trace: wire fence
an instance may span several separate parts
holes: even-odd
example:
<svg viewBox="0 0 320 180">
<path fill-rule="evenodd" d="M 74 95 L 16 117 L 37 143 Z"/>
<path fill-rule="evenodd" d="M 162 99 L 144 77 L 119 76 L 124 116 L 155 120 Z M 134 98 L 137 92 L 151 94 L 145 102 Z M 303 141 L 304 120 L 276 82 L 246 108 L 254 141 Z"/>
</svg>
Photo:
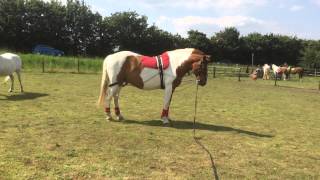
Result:
<svg viewBox="0 0 320 180">
<path fill-rule="evenodd" d="M 258 68 L 259 67 L 238 66 L 240 65 L 228 66 L 223 66 L 214 64 L 210 64 L 209 66 L 208 64 L 208 71 L 209 77 L 215 78 L 220 77 L 235 77 L 239 79 L 240 79 L 243 77 L 249 77 L 249 76 L 252 72 Z M 303 76 L 314 77 L 320 77 L 320 69 L 304 69 L 304 73 Z M 274 74 L 272 70 L 270 72 L 270 76 L 273 80 L 274 77 Z M 259 78 L 262 78 L 263 74 L 262 70 L 258 75 Z M 291 75 L 292 78 L 298 78 L 298 75 Z"/>
<path fill-rule="evenodd" d="M 29 54 L 20 54 L 23 61 L 23 71 L 42 72 L 59 72 L 82 73 L 100 73 L 102 69 L 103 59 L 101 58 L 93 58 L 71 57 L 60 57 L 39 55 Z M 224 77 L 233 78 L 238 81 L 246 80 L 252 72 L 258 68 L 244 65 L 228 64 L 217 64 L 213 63 L 208 65 L 208 78 L 222 78 Z M 305 69 L 303 76 L 306 77 L 320 77 L 320 69 Z M 289 80 L 295 80 L 299 79 L 298 75 L 291 75 Z M 319 91 L 320 89 L 320 78 L 316 78 L 312 83 L 314 84 L 315 81 L 319 81 Z M 273 72 L 271 70 L 270 75 L 271 79 L 275 80 Z M 263 72 L 258 73 L 258 78 L 262 78 Z"/>
</svg>

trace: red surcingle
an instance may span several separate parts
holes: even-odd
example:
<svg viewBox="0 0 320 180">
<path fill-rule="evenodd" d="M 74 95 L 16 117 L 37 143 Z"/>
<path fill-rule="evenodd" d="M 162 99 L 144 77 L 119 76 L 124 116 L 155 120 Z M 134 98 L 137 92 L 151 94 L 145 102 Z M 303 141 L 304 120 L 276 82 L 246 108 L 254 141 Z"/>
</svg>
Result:
<svg viewBox="0 0 320 180">
<path fill-rule="evenodd" d="M 141 58 L 141 62 L 143 66 L 144 67 L 156 69 L 158 69 L 156 56 L 152 57 L 146 56 L 142 56 Z M 161 55 L 163 65 L 163 69 L 165 69 L 169 67 L 169 57 L 167 52 L 166 52 L 162 54 Z"/>
</svg>

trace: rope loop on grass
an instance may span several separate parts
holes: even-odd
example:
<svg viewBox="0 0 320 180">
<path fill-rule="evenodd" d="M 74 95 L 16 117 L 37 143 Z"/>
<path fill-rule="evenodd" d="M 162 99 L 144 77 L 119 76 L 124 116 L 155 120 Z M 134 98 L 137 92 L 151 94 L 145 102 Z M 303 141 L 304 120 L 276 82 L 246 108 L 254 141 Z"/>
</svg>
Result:
<svg viewBox="0 0 320 180">
<path fill-rule="evenodd" d="M 198 97 L 198 93 L 199 85 L 197 81 L 196 89 L 195 100 L 194 106 L 194 110 L 193 127 L 193 137 L 196 143 L 204 150 L 205 150 L 208 155 L 209 155 L 211 163 L 212 175 L 214 176 L 215 180 L 219 180 L 219 178 L 218 174 L 217 169 L 214 162 L 213 157 L 209 150 L 200 142 L 200 138 L 196 137 L 195 131 L 196 127 L 196 117 L 197 111 Z"/>
</svg>

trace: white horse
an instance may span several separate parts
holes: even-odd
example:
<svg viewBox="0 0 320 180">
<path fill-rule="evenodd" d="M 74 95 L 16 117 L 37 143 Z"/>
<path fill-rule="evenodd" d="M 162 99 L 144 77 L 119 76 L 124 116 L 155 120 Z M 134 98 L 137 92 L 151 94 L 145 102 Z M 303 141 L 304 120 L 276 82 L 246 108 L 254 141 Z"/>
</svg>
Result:
<svg viewBox="0 0 320 180">
<path fill-rule="evenodd" d="M 6 82 L 10 79 L 11 80 L 11 84 L 10 88 L 8 92 L 13 92 L 14 86 L 14 78 L 13 73 L 16 72 L 20 84 L 21 92 L 23 92 L 23 87 L 21 81 L 21 74 L 22 63 L 21 59 L 18 55 L 10 53 L 5 53 L 0 55 L 0 76 L 8 76 L 5 78 L 5 82 Z"/>
<path fill-rule="evenodd" d="M 263 79 L 265 80 L 269 80 L 270 78 L 269 74 L 270 72 L 270 66 L 268 64 L 264 64 L 263 69 Z"/>
<path fill-rule="evenodd" d="M 100 96 L 98 102 L 100 105 L 104 105 L 106 114 L 106 119 L 111 119 L 112 117 L 110 111 L 110 102 L 112 98 L 114 98 L 115 112 L 118 120 L 122 120 L 123 116 L 121 115 L 118 100 L 121 87 L 129 83 L 134 86 L 144 90 L 164 89 L 164 102 L 161 117 L 164 124 L 169 124 L 169 107 L 173 92 L 180 84 L 184 75 L 191 70 L 192 70 L 196 77 L 199 85 L 204 86 L 207 80 L 207 65 L 210 59 L 210 55 L 205 55 L 202 51 L 191 48 L 187 48 L 185 49 L 179 49 L 166 52 L 156 58 L 147 57 L 130 51 L 123 51 L 112 54 L 106 57 L 104 61 L 103 66 L 101 85 Z"/>
</svg>

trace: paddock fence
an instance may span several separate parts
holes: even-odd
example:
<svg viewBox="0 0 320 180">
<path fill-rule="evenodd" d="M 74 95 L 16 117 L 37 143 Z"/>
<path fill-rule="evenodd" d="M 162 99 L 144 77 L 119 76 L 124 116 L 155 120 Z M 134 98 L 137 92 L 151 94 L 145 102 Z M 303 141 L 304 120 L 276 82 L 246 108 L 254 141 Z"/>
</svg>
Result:
<svg viewBox="0 0 320 180">
<path fill-rule="evenodd" d="M 249 76 L 254 70 L 258 68 L 259 67 L 254 66 L 254 67 L 249 66 L 251 67 L 240 65 L 242 66 L 236 65 L 231 65 L 225 66 L 217 64 L 212 64 L 208 65 L 208 77 L 216 78 L 219 77 L 233 77 L 241 79 L 243 77 L 249 77 Z M 314 77 L 320 77 L 320 68 L 318 69 L 304 69 L 304 73 L 303 76 Z M 274 78 L 274 74 L 271 69 L 270 74 L 270 76 L 273 80 Z M 291 74 L 290 77 L 296 79 L 294 78 L 298 78 L 298 75 Z M 262 78 L 263 74 L 262 70 L 258 75 L 259 78 Z"/>
<path fill-rule="evenodd" d="M 94 58 L 72 57 L 60 57 L 39 55 L 29 54 L 20 54 L 23 61 L 23 69 L 24 71 L 48 72 L 59 72 L 82 73 L 100 73 L 102 69 L 103 58 Z M 208 77 L 214 78 L 225 77 L 232 77 L 237 78 L 240 82 L 241 78 L 249 77 L 249 75 L 258 67 L 254 66 L 254 67 L 244 65 L 228 64 L 224 64 L 210 63 L 208 66 Z M 304 76 L 316 77 L 320 77 L 320 69 L 305 69 Z M 295 75 L 292 75 L 291 78 L 299 78 Z M 274 79 L 273 74 L 271 71 L 270 76 Z M 262 79 L 262 73 L 258 75 Z"/>
</svg>

